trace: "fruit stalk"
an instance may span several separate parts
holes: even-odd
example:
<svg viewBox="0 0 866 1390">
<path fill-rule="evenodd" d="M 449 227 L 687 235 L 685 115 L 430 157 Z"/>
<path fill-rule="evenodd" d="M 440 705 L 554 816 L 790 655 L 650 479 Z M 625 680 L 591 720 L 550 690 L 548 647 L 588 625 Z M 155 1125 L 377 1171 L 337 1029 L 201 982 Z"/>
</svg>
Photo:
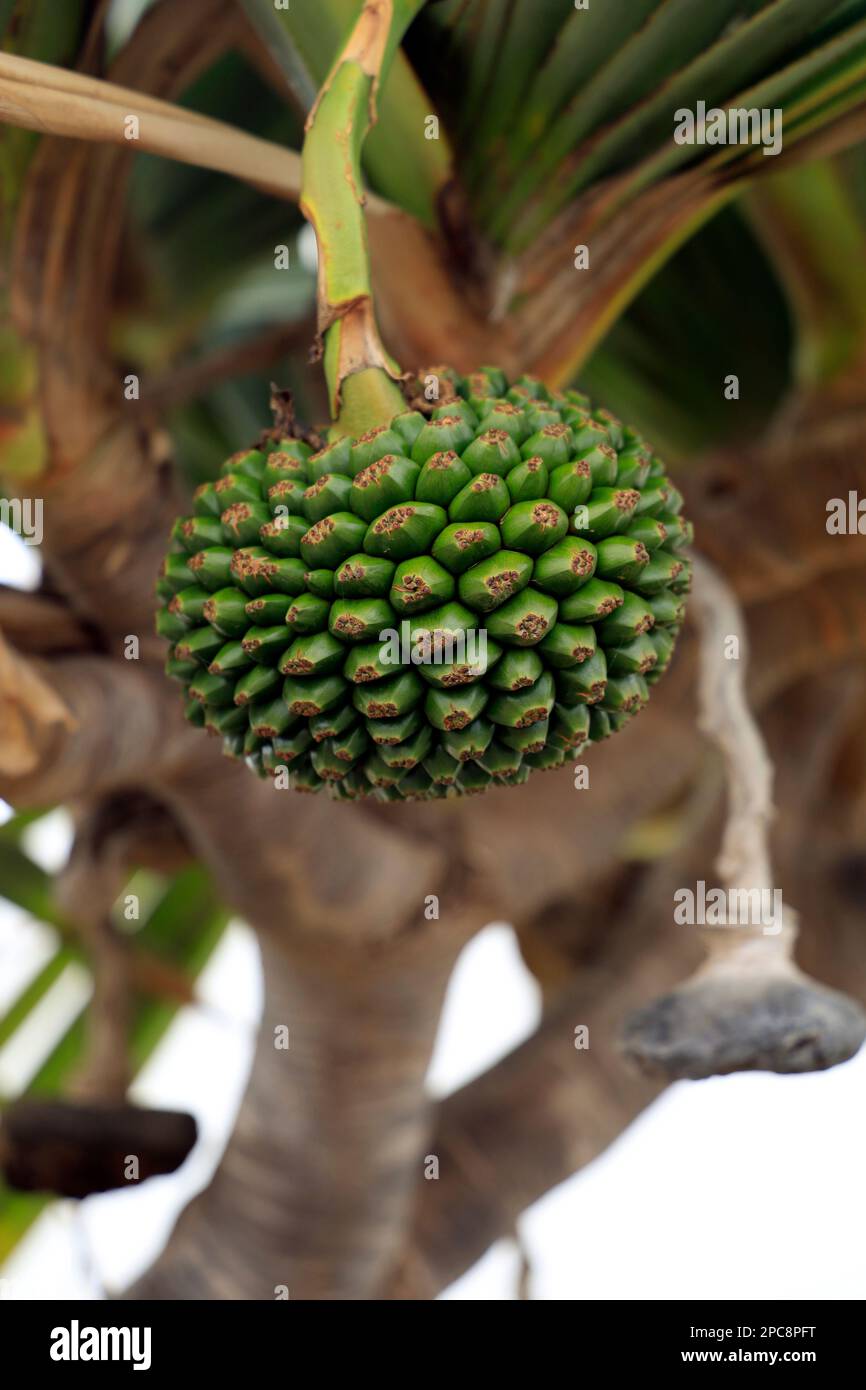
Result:
<svg viewBox="0 0 866 1390">
<path fill-rule="evenodd" d="M 403 408 L 403 399 L 396 382 L 401 372 L 382 344 L 374 311 L 360 159 L 364 139 L 375 122 L 378 91 L 405 30 L 420 8 L 423 0 L 366 0 L 356 23 L 335 62 L 308 117 L 302 157 L 301 209 L 316 231 L 319 259 L 317 317 L 335 436 L 357 435 L 390 419 Z"/>
</svg>

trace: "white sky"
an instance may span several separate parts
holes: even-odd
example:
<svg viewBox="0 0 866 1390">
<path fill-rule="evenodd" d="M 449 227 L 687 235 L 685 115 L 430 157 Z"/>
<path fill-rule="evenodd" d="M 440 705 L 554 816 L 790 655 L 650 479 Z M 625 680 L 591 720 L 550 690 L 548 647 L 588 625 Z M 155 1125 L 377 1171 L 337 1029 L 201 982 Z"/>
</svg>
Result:
<svg viewBox="0 0 866 1390">
<path fill-rule="evenodd" d="M 601 1159 L 545 1197 L 525 1214 L 519 1228 L 532 1265 L 531 1296 L 536 1299 L 862 1299 L 866 1294 L 866 1207 L 861 1193 L 866 1160 L 866 1052 L 833 1071 L 801 1077 L 750 1075 L 675 1085 Z M 200 1006 L 183 1008 L 134 1085 L 133 1097 L 142 1104 L 190 1110 L 198 1119 L 202 1138 L 180 1173 L 133 1189 L 46 1208 L 0 1273 L 0 1298 L 94 1298 L 124 1286 L 154 1259 L 179 1210 L 207 1181 L 222 1151 L 246 1078 L 262 994 L 258 955 L 250 929 L 238 922 L 231 925 L 199 980 Z M 498 923 L 487 928 L 465 949 L 451 983 L 428 1081 L 435 1095 L 448 1095 L 531 1033 L 539 1016 L 539 989 L 523 965 L 510 927 Z M 51 1046 L 55 1030 L 84 1006 L 90 989 L 86 972 L 75 966 L 56 981 L 37 1026 L 24 1028 L 0 1049 L 0 1093 L 15 1095 Z M 52 930 L 0 901 L 0 1014 L 54 949 Z M 517 1258 L 512 1244 L 503 1241 L 442 1297 L 453 1300 L 501 1300 L 515 1297 Z M 29 829 L 27 850 L 49 871 L 62 864 L 69 843 L 69 820 L 57 811 Z M 0 529 L 0 581 L 35 582 L 34 557 Z"/>
</svg>

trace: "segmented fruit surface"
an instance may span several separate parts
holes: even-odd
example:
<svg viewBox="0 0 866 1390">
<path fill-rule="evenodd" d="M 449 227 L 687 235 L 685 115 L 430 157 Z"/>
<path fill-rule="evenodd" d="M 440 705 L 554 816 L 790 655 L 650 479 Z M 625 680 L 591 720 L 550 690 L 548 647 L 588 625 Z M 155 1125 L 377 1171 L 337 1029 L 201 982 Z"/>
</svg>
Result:
<svg viewBox="0 0 866 1390">
<path fill-rule="evenodd" d="M 187 718 L 222 738 L 225 751 L 265 777 L 285 769 L 290 787 L 343 797 L 434 798 L 524 782 L 534 770 L 553 769 L 635 717 L 670 660 L 689 584 L 690 525 L 681 518 L 682 498 L 644 439 L 574 390 L 553 396 L 540 382 L 525 377 L 510 385 L 499 369 L 487 368 L 465 379 L 449 373 L 431 417 L 410 409 L 357 440 L 341 440 L 316 453 L 300 439 L 282 439 L 232 456 L 216 480 L 197 489 L 193 515 L 177 521 L 159 581 L 157 630 L 172 644 L 165 670 L 185 687 Z"/>
</svg>

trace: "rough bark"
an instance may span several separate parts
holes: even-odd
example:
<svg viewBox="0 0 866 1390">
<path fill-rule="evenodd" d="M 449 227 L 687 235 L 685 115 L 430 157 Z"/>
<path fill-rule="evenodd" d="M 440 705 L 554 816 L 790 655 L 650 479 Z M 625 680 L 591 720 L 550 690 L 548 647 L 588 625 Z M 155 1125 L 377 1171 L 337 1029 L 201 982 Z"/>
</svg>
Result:
<svg viewBox="0 0 866 1390">
<path fill-rule="evenodd" d="M 411 925 L 386 949 L 343 942 L 263 942 L 267 1005 L 249 1087 L 228 1148 L 213 1183 L 184 1213 L 160 1263 L 130 1291 L 129 1297 L 274 1299 L 284 1285 L 292 1299 L 365 1299 L 374 1295 L 401 1240 L 427 1143 L 429 1120 L 424 1081 L 444 988 L 463 935 L 460 929 L 434 921 Z M 288 1029 L 288 1048 L 279 1045 L 281 1029 Z"/>
</svg>

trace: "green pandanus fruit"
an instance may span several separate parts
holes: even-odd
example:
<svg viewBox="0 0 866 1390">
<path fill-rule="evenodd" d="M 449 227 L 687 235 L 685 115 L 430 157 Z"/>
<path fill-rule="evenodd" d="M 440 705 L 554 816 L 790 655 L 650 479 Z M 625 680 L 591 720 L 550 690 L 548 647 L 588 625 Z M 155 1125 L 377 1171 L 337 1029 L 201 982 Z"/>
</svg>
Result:
<svg viewBox="0 0 866 1390">
<path fill-rule="evenodd" d="M 500 370 L 486 369 L 466 378 L 450 375 L 430 416 L 409 408 L 357 438 L 343 436 L 317 452 L 302 439 L 268 434 L 260 446 L 228 459 L 218 480 L 198 488 L 193 515 L 177 522 L 159 586 L 158 631 L 172 643 L 166 670 L 185 687 L 187 718 L 221 737 L 225 751 L 265 777 L 287 767 L 292 788 L 349 797 L 432 798 L 521 783 L 535 770 L 554 768 L 635 717 L 670 660 L 688 588 L 690 527 L 681 517 L 682 498 L 643 439 L 573 390 L 556 395 L 526 377 L 509 386 Z"/>
<path fill-rule="evenodd" d="M 421 0 L 367 0 L 309 115 L 303 153 L 303 211 L 315 228 L 318 250 L 318 326 L 332 415 L 328 446 L 316 451 L 290 427 L 265 432 L 258 446 L 228 459 L 219 479 L 198 489 L 193 516 L 178 521 L 159 585 L 158 631 L 172 643 L 166 671 L 185 686 L 188 718 L 221 737 L 226 751 L 264 776 L 287 773 L 291 787 L 343 797 L 436 798 L 526 781 L 532 771 L 555 768 L 590 741 L 603 739 L 639 712 L 671 657 L 690 577 L 680 496 L 643 438 L 572 390 L 554 396 L 540 382 L 487 368 L 464 378 L 444 368 L 424 379 L 439 395 L 423 412 L 406 407 L 399 369 L 380 342 L 370 281 L 360 153 L 392 55 Z"/>
</svg>

